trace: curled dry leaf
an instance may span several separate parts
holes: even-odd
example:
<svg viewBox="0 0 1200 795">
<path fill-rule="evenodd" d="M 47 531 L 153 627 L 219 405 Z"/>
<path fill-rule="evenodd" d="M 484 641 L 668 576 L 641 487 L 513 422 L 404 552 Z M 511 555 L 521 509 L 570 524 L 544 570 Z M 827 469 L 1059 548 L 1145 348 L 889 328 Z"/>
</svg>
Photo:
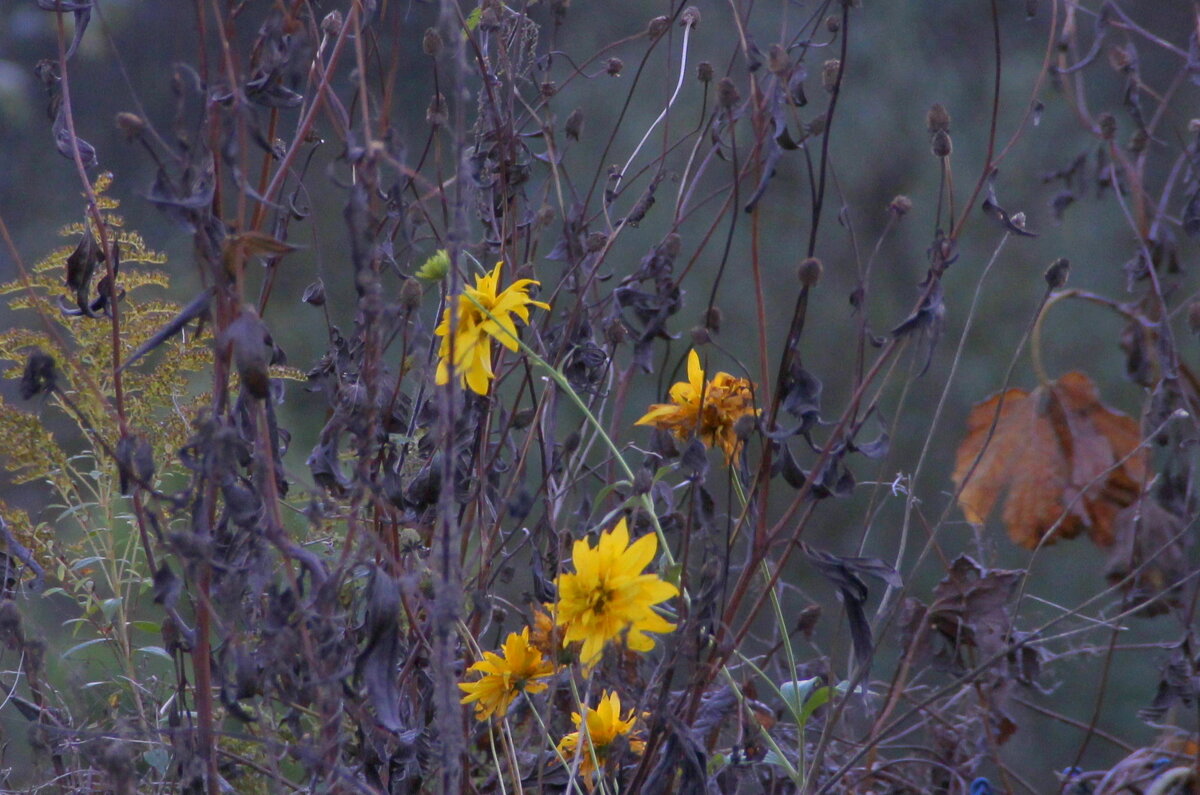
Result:
<svg viewBox="0 0 1200 795">
<path fill-rule="evenodd" d="M 1114 541 L 1114 521 L 1119 511 L 1135 501 L 1146 478 L 1146 461 L 1136 420 L 1102 406 L 1093 382 L 1082 372 L 1072 372 L 1031 392 L 1013 388 L 974 406 L 968 417 L 968 433 L 958 449 L 953 479 L 960 488 L 959 503 L 968 521 L 982 524 L 1003 495 L 1002 516 L 1011 540 L 1027 548 L 1035 548 L 1058 522 L 1057 531 L 1043 542 L 1052 544 L 1058 537 L 1071 538 L 1086 530 L 1095 544 L 1106 548 Z"/>
</svg>

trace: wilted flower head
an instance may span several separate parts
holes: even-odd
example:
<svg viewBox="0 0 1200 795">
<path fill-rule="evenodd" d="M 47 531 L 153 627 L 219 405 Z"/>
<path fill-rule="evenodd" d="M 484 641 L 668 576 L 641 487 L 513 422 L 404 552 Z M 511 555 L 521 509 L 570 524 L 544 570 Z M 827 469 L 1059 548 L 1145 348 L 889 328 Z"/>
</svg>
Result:
<svg viewBox="0 0 1200 795">
<path fill-rule="evenodd" d="M 503 718 L 511 704 L 520 693 L 537 693 L 546 689 L 547 683 L 536 681 L 553 675 L 553 665 L 530 643 L 529 628 L 525 627 L 521 633 L 510 633 L 504 643 L 503 656 L 490 652 L 484 652 L 484 659 L 472 665 L 468 670 L 484 673 L 480 679 L 457 685 L 467 694 L 460 700 L 463 704 L 475 702 L 475 717 L 479 720 L 486 720 L 494 714 Z"/>
<path fill-rule="evenodd" d="M 648 533 L 630 545 L 627 525 L 623 517 L 612 531 L 601 534 L 598 544 L 594 549 L 584 538 L 575 542 L 572 557 L 575 573 L 563 574 L 555 579 L 559 598 L 554 610 L 556 623 L 565 629 L 563 643 L 582 642 L 580 657 L 587 671 L 598 662 L 605 643 L 622 638 L 627 647 L 635 651 L 650 651 L 656 643 L 645 632 L 667 633 L 675 627 L 656 613 L 652 606 L 678 595 L 678 589 L 655 574 L 642 573 L 657 552 L 657 536 Z"/>
<path fill-rule="evenodd" d="M 570 762 L 574 757 L 579 746 L 581 730 L 585 731 L 588 742 L 580 753 L 580 771 L 585 777 L 597 770 L 592 758 L 602 766 L 606 763 L 611 747 L 617 738 L 631 733 L 637 721 L 632 709 L 622 719 L 620 698 L 616 691 L 601 695 L 599 702 L 595 708 L 584 706 L 584 716 L 572 712 L 572 720 L 575 726 L 580 728 L 562 738 L 557 747 L 562 756 Z M 629 750 L 640 755 L 645 749 L 645 741 L 631 738 L 628 743 Z"/>
<path fill-rule="evenodd" d="M 724 451 L 727 463 L 738 455 L 742 444 L 735 427 L 739 419 L 746 416 L 757 416 L 761 410 L 755 408 L 750 381 L 720 371 L 707 383 L 697 352 L 691 350 L 688 360 L 688 381 L 674 383 L 669 392 L 671 403 L 654 405 L 634 424 L 649 425 L 669 431 L 679 439 L 686 440 L 694 433 L 709 447 L 718 446 Z"/>
<path fill-rule="evenodd" d="M 478 394 L 487 394 L 490 382 L 494 376 L 491 364 L 491 339 L 495 339 L 512 351 L 518 351 L 517 332 L 512 316 L 516 316 L 525 323 L 529 322 L 529 305 L 549 309 L 549 304 L 531 299 L 528 295 L 529 287 L 540 283 L 530 279 L 520 279 L 502 291 L 498 289 L 503 262 L 498 264 L 491 272 L 477 278 L 474 288 L 465 284 L 458 299 L 457 320 L 452 341 L 451 336 L 450 312 L 445 312 L 434 334 L 442 337 L 435 383 L 441 385 L 449 382 L 451 371 L 458 375 L 461 382 Z M 450 361 L 452 350 L 454 361 Z"/>
</svg>

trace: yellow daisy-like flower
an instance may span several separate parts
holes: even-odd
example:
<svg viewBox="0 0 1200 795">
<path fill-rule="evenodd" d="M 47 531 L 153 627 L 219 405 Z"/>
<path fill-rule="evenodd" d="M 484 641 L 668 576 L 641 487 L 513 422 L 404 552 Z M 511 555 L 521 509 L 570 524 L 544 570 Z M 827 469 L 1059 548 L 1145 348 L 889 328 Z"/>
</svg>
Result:
<svg viewBox="0 0 1200 795">
<path fill-rule="evenodd" d="M 553 675 L 553 665 L 530 643 L 529 628 L 525 627 L 521 633 L 510 633 L 504 643 L 503 656 L 490 652 L 484 652 L 484 659 L 472 665 L 468 670 L 482 672 L 483 676 L 476 681 L 459 683 L 459 688 L 467 693 L 460 701 L 464 704 L 475 702 L 475 717 L 482 722 L 495 714 L 500 718 L 507 714 L 508 708 L 520 693 L 536 693 L 547 689 L 547 683 L 536 681 Z"/>
<path fill-rule="evenodd" d="M 593 750 L 596 761 L 602 766 L 606 763 L 610 747 L 618 737 L 631 733 L 637 721 L 632 710 L 622 719 L 620 697 L 615 691 L 602 695 L 596 708 L 584 707 L 585 718 L 578 713 L 572 713 L 572 721 L 577 728 L 586 722 L 586 736 L 590 749 L 585 746 L 581 751 L 579 771 L 586 777 L 597 770 L 593 759 Z M 564 735 L 558 744 L 557 749 L 569 763 L 573 760 L 579 745 L 581 730 Z M 639 755 L 644 751 L 645 741 L 630 737 L 628 744 L 630 750 Z"/>
<path fill-rule="evenodd" d="M 578 641 L 583 642 L 579 657 L 585 666 L 585 675 L 598 662 L 604 646 L 608 641 L 620 638 L 634 651 L 648 651 L 654 648 L 655 640 L 644 633 L 666 633 L 676 628 L 656 613 L 652 606 L 676 596 L 678 589 L 655 574 L 642 573 L 657 552 L 657 537 L 649 533 L 630 545 L 627 524 L 623 517 L 612 531 L 601 534 L 598 544 L 594 549 L 584 538 L 575 542 L 572 556 L 575 573 L 559 575 L 555 580 L 559 596 L 554 611 L 556 623 L 565 628 L 563 645 Z"/>
<path fill-rule="evenodd" d="M 755 410 L 751 382 L 720 371 L 706 384 L 698 353 L 692 349 L 688 359 L 688 381 L 675 383 L 668 392 L 672 403 L 652 405 L 647 413 L 636 421 L 635 425 L 650 425 L 669 431 L 680 440 L 686 440 L 694 433 L 708 447 L 719 446 L 725 454 L 727 464 L 740 453 L 742 441 L 734 430 L 738 420 L 745 416 L 757 416 L 762 409 Z"/>
<path fill-rule="evenodd" d="M 439 360 L 435 380 L 438 385 L 448 383 L 452 371 L 459 376 L 460 382 L 478 394 L 486 395 L 494 375 L 491 364 L 491 342 L 493 338 L 512 351 L 518 351 L 517 330 L 512 318 L 516 316 L 527 324 L 529 320 L 529 305 L 549 309 L 549 304 L 531 299 L 528 294 L 529 287 L 541 284 L 533 279 L 520 279 L 503 290 L 498 290 L 502 265 L 500 261 L 490 273 L 477 277 L 475 287 L 465 285 L 458 299 L 457 318 L 452 345 L 449 312 L 445 312 L 434 333 L 442 338 L 439 349 Z M 452 348 L 454 361 L 450 361 Z"/>
</svg>

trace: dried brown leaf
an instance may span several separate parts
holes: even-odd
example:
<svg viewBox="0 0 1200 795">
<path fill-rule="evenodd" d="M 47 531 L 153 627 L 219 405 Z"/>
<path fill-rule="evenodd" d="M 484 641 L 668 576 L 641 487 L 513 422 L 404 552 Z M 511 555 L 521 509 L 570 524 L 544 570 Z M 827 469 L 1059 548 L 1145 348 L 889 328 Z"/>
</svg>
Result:
<svg viewBox="0 0 1200 795">
<path fill-rule="evenodd" d="M 1053 543 L 1058 537 L 1071 538 L 1086 530 L 1095 544 L 1106 547 L 1113 543 L 1116 514 L 1136 500 L 1146 476 L 1146 462 L 1137 421 L 1104 407 L 1091 380 L 1082 372 L 1072 372 L 1031 392 L 1012 388 L 973 407 L 968 417 L 967 435 L 959 447 L 953 477 L 961 489 L 959 504 L 970 523 L 983 523 L 1003 496 L 1002 518 L 1013 541 L 1027 548 L 1036 547 L 1058 522 L 1057 532 L 1044 543 Z"/>
</svg>

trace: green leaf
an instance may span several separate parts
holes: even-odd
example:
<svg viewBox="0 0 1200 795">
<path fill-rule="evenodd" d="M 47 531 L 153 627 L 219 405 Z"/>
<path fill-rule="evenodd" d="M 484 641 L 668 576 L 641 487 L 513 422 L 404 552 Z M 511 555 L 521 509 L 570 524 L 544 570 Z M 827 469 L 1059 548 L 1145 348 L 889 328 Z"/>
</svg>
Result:
<svg viewBox="0 0 1200 795">
<path fill-rule="evenodd" d="M 153 634 L 159 634 L 161 631 L 161 624 L 157 622 L 140 620 L 130 622 L 130 626 L 141 631 Z"/>
<path fill-rule="evenodd" d="M 95 645 L 107 642 L 108 638 L 96 638 L 76 645 L 67 650 L 61 655 L 61 659 L 66 659 L 78 652 Z"/>
<path fill-rule="evenodd" d="M 466 20 L 466 27 L 469 32 L 474 32 L 478 26 L 482 15 L 482 6 L 479 6 L 470 13 Z"/>
<path fill-rule="evenodd" d="M 157 646 L 146 646 L 135 649 L 135 652 L 139 652 L 150 655 L 160 657 L 173 663 L 174 659 L 164 648 Z"/>
<path fill-rule="evenodd" d="M 123 603 L 123 597 L 118 597 L 107 598 L 100 603 L 101 610 L 106 619 L 111 622 Z"/>
</svg>

